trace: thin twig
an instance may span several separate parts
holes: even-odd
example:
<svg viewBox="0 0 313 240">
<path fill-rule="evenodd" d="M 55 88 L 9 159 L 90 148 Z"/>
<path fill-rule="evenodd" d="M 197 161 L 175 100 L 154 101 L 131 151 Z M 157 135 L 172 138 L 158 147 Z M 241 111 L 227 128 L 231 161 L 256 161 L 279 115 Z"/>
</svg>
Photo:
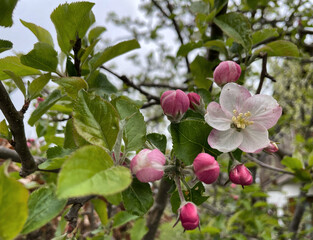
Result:
<svg viewBox="0 0 313 240">
<path fill-rule="evenodd" d="M 153 100 L 154 100 L 158 103 L 160 102 L 160 98 L 156 96 L 152 95 L 144 90 L 139 86 L 134 83 L 124 75 L 119 75 L 111 70 L 103 66 L 99 67 L 107 71 L 115 76 L 121 80 L 128 86 L 129 86 L 137 90 L 141 93 L 147 97 L 148 101 Z"/>
<path fill-rule="evenodd" d="M 172 89 L 179 89 L 183 91 L 187 91 L 189 89 L 186 87 L 179 87 L 173 86 L 166 84 L 150 83 L 143 83 L 141 84 L 140 85 L 140 86 L 147 87 L 163 88 Z"/>
<path fill-rule="evenodd" d="M 260 57 L 262 58 L 262 68 L 260 76 L 260 80 L 259 85 L 257 89 L 256 94 L 260 94 L 260 93 L 262 89 L 265 77 L 269 78 L 270 79 L 274 82 L 276 82 L 276 80 L 272 76 L 268 74 L 267 69 L 267 53 L 260 53 Z"/>
<path fill-rule="evenodd" d="M 278 172 L 284 173 L 286 174 L 293 175 L 295 174 L 291 172 L 280 168 L 274 167 L 263 162 L 248 154 L 246 155 L 249 159 L 250 160 L 256 163 L 262 167 L 265 168 Z"/>
</svg>

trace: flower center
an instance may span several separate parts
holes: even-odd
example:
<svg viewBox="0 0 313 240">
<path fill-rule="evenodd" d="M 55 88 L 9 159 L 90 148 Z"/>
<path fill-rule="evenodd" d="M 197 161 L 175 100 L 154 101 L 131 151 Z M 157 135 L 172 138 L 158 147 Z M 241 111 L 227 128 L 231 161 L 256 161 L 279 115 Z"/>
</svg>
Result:
<svg viewBox="0 0 313 240">
<path fill-rule="evenodd" d="M 248 125 L 252 125 L 254 123 L 253 121 L 249 121 L 251 114 L 249 111 L 245 113 L 237 113 L 239 112 L 235 109 L 233 112 L 234 116 L 232 118 L 232 126 L 236 128 L 240 131 L 241 129 L 245 129 Z"/>
</svg>

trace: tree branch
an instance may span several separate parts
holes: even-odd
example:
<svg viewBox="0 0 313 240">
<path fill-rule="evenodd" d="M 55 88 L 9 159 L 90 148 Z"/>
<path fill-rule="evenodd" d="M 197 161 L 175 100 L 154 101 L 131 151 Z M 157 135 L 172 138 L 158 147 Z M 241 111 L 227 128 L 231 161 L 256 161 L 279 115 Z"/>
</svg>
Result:
<svg viewBox="0 0 313 240">
<path fill-rule="evenodd" d="M 160 103 L 160 98 L 156 96 L 152 95 L 144 90 L 139 86 L 134 83 L 124 75 L 121 76 L 109 69 L 103 66 L 99 67 L 107 71 L 115 76 L 120 79 L 124 83 L 128 86 L 129 86 L 137 90 L 141 93 L 147 97 L 148 101 L 153 100 L 154 100 L 158 103 Z"/>
<path fill-rule="evenodd" d="M 177 87 L 166 84 L 150 83 L 141 83 L 140 86 L 147 87 L 151 87 L 160 88 L 175 89 L 173 90 L 179 89 L 183 91 L 187 91 L 189 89 L 186 87 Z"/>
<path fill-rule="evenodd" d="M 162 215 L 167 203 L 168 192 L 171 186 L 167 181 L 166 179 L 162 178 L 155 201 L 154 205 L 152 209 L 149 213 L 149 215 L 147 221 L 147 226 L 149 230 L 143 238 L 143 240 L 153 240 L 155 237 L 159 224 Z"/>
<path fill-rule="evenodd" d="M 278 172 L 284 173 L 287 174 L 294 175 L 294 173 L 285 170 L 280 168 L 274 167 L 263 162 L 259 160 L 248 154 L 247 155 L 245 155 L 249 158 L 248 159 L 256 163 L 262 167 L 271 170 Z"/>
<path fill-rule="evenodd" d="M 305 192 L 301 191 L 299 195 L 295 211 L 293 218 L 289 226 L 289 231 L 293 233 L 294 234 L 292 239 L 295 240 L 297 239 L 296 235 L 302 218 L 305 211 L 306 206 L 306 196 Z M 305 199 L 303 199 L 304 197 Z"/>
<path fill-rule="evenodd" d="M 24 116 L 23 112 L 17 111 L 12 102 L 2 82 L 0 80 L 0 97 L 1 95 L 0 104 L 0 108 L 8 122 L 12 133 L 14 137 L 15 145 L 14 147 L 19 156 L 21 160 L 22 167 L 20 173 L 20 177 L 25 177 L 30 174 L 37 170 L 37 166 L 34 159 L 27 146 L 26 140 L 23 120 Z"/>
<path fill-rule="evenodd" d="M 260 76 L 260 80 L 259 85 L 257 89 L 256 94 L 260 94 L 260 93 L 262 89 L 265 77 L 269 78 L 270 79 L 274 82 L 276 82 L 277 81 L 273 78 L 275 77 L 270 76 L 267 72 L 267 53 L 260 53 L 260 57 L 262 58 L 262 68 Z"/>
<path fill-rule="evenodd" d="M 89 195 L 91 196 L 86 196 L 82 197 L 72 198 L 68 199 L 67 205 L 72 205 L 71 209 L 69 211 L 65 216 L 64 218 L 68 221 L 69 225 L 67 232 L 70 233 L 76 228 L 77 224 L 78 217 L 78 213 L 81 207 L 87 202 L 93 198 L 97 196 L 94 195 Z"/>
</svg>

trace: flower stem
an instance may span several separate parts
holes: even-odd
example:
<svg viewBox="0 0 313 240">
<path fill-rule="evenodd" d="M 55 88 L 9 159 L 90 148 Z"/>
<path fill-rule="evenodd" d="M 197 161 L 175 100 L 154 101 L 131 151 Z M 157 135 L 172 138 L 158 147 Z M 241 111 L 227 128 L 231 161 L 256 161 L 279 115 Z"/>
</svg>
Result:
<svg viewBox="0 0 313 240">
<path fill-rule="evenodd" d="M 177 189 L 180 199 L 182 205 L 185 201 L 185 199 L 182 191 L 180 179 L 178 176 L 175 176 L 175 181 L 177 188 Z"/>
</svg>

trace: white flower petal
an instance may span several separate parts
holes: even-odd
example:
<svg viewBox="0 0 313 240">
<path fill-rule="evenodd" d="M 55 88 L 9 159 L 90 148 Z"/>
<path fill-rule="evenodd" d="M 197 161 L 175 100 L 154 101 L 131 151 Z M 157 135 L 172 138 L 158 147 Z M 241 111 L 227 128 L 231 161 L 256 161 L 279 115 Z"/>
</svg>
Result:
<svg viewBox="0 0 313 240">
<path fill-rule="evenodd" d="M 211 147 L 220 151 L 221 152 L 229 152 L 235 150 L 242 143 L 243 139 L 243 135 L 241 132 L 237 132 L 235 128 L 230 128 L 229 130 L 223 131 L 219 131 L 215 129 L 212 130 L 208 138 L 208 143 Z"/>
<path fill-rule="evenodd" d="M 205 115 L 205 121 L 212 127 L 218 130 L 224 131 L 229 129 L 232 121 L 231 118 L 232 117 L 231 115 L 227 116 L 223 110 L 222 110 L 220 105 L 219 104 L 215 102 L 211 102 L 208 106 L 207 108 L 207 112 Z"/>
<path fill-rule="evenodd" d="M 242 151 L 246 152 L 253 153 L 259 149 L 265 148 L 269 145 L 270 141 L 268 138 L 268 132 L 266 128 L 259 124 L 255 123 L 251 125 L 250 125 L 241 131 L 241 132 L 243 136 L 243 140 L 239 147 Z"/>
<path fill-rule="evenodd" d="M 242 112 L 241 109 L 245 100 L 251 97 L 251 96 L 250 92 L 245 88 L 235 83 L 227 83 L 223 88 L 220 97 L 220 105 L 224 112 L 228 111 L 228 112 L 232 114 L 235 109 L 239 112 Z"/>
<path fill-rule="evenodd" d="M 250 119 L 249 120 L 256 122 L 261 125 L 268 129 L 272 127 L 276 124 L 282 113 L 282 109 L 274 98 L 270 96 L 266 95 L 255 95 L 245 101 L 241 112 L 245 112 L 250 111 L 251 115 Z"/>
</svg>

